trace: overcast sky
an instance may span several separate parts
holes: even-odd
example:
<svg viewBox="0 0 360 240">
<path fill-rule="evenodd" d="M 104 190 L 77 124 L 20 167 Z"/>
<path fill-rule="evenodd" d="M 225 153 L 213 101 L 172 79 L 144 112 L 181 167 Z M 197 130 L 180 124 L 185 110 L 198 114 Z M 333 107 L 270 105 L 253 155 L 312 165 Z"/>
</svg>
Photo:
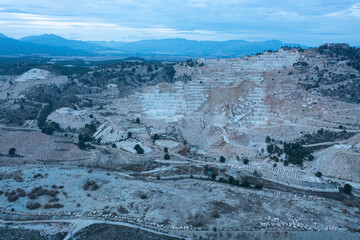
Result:
<svg viewBox="0 0 360 240">
<path fill-rule="evenodd" d="M 360 46 L 360 1 L 347 0 L 231 0 L 89 0 L 0 0 L 0 32 L 11 37 L 18 38 L 25 36 L 52 33 L 71 39 L 86 40 L 105 40 L 128 41 L 147 39 L 176 38 L 183 38 L 197 40 L 221 40 L 239 39 L 253 41 L 259 41 L 275 39 L 289 43 L 299 43 L 314 46 L 329 42 L 346 42 L 356 46 Z"/>
</svg>

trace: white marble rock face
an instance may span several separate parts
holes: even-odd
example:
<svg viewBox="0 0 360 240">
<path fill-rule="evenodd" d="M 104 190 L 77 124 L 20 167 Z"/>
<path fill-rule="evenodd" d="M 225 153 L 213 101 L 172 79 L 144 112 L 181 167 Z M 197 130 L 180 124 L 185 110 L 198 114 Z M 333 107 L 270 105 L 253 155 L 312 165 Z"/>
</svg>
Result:
<svg viewBox="0 0 360 240">
<path fill-rule="evenodd" d="M 123 130 L 116 125 L 111 123 L 107 121 L 106 121 L 100 125 L 97 130 L 94 134 L 93 137 L 98 140 L 99 139 L 100 139 L 100 143 L 104 144 L 107 143 L 113 143 L 118 142 L 118 141 L 127 139 L 127 131 Z"/>
<path fill-rule="evenodd" d="M 218 87 L 223 87 L 230 84 L 239 84 L 245 80 L 249 80 L 259 85 L 263 79 L 262 74 L 266 72 L 285 67 L 289 67 L 299 60 L 300 56 L 297 51 L 288 52 L 279 50 L 279 52 L 250 57 L 246 57 L 237 59 L 218 59 L 200 60 L 205 66 L 203 70 L 191 81 L 186 83 L 180 82 L 173 84 L 171 91 L 161 91 L 160 86 L 150 87 L 142 92 L 140 96 L 144 115 L 150 118 L 159 119 L 164 119 L 170 121 L 176 121 L 181 118 L 199 110 L 200 108 L 208 98 L 208 92 Z M 267 120 L 265 115 L 268 109 L 259 107 L 255 109 L 255 117 L 251 120 L 256 124 L 263 124 Z M 262 88 L 256 88 L 253 93 L 249 96 L 249 100 L 260 103 L 265 95 Z"/>
<path fill-rule="evenodd" d="M 17 77 L 14 81 L 17 82 L 24 82 L 30 80 L 43 80 L 47 78 L 50 74 L 51 73 L 45 70 L 34 68 Z"/>
<path fill-rule="evenodd" d="M 86 124 L 90 124 L 92 120 L 89 116 L 89 113 L 85 110 L 76 110 L 68 107 L 64 107 L 56 110 L 49 115 L 47 119 L 49 121 L 51 121 L 59 124 L 62 129 L 74 128 L 77 129 L 84 128 Z"/>
</svg>

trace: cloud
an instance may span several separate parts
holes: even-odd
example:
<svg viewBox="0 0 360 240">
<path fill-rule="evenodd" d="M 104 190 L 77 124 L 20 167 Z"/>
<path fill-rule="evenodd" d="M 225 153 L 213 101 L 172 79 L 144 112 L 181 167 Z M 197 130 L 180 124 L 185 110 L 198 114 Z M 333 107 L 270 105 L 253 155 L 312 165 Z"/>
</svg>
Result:
<svg viewBox="0 0 360 240">
<path fill-rule="evenodd" d="M 349 15 L 360 17 L 360 3 L 354 5 L 348 10 L 350 11 Z"/>
<path fill-rule="evenodd" d="M 259 40 L 277 39 L 287 42 L 298 42 L 310 45 L 316 45 L 324 42 L 339 41 L 360 45 L 360 20 L 360 4 L 358 0 L 301 0 L 276 0 L 272 1 L 262 0 L 137 0 L 64 0 L 60 1 L 40 0 L 2 0 L 0 4 L 0 31 L 9 36 L 18 37 L 37 34 L 52 33 L 75 39 L 92 40 L 121 40 L 128 41 L 155 38 L 168 38 L 177 37 L 198 40 L 227 40 L 232 39 Z"/>
<path fill-rule="evenodd" d="M 333 12 L 326 15 L 326 16 L 333 17 L 349 16 L 360 17 L 360 3 L 358 3 L 351 6 L 351 7 L 345 10 Z"/>
</svg>

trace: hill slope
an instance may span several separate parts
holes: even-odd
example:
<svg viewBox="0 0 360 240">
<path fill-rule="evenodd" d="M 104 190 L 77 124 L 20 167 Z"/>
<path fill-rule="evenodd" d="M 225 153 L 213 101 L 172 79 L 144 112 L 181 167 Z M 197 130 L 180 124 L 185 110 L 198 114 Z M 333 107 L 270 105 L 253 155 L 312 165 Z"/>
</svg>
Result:
<svg viewBox="0 0 360 240">
<path fill-rule="evenodd" d="M 111 48 L 106 47 L 82 41 L 73 40 L 69 40 L 59 36 L 52 34 L 42 34 L 44 35 L 34 36 L 30 36 L 20 39 L 20 41 L 51 46 L 60 47 L 66 47 L 74 49 L 79 49 L 89 51 L 98 51 L 111 50 Z"/>
<path fill-rule="evenodd" d="M 63 56 L 86 55 L 88 55 L 88 52 L 81 50 L 76 50 L 71 48 L 65 47 L 59 47 L 49 46 L 20 41 L 15 39 L 0 37 L 0 55 L 40 55 Z"/>
<path fill-rule="evenodd" d="M 198 41 L 182 39 L 170 39 L 146 40 L 131 42 L 127 42 L 113 41 L 109 42 L 101 41 L 85 41 L 71 40 L 52 34 L 44 34 L 44 35 L 24 37 L 18 41 L 14 39 L 9 49 L 6 45 L 0 46 L 0 51 L 4 54 L 22 54 L 26 55 L 37 54 L 64 55 L 76 55 L 88 53 L 93 56 L 105 55 L 108 56 L 137 56 L 150 58 L 175 59 L 180 57 L 185 58 L 195 58 L 199 57 L 212 58 L 217 58 L 240 57 L 246 55 L 256 54 L 268 50 L 277 50 L 282 47 L 286 46 L 308 48 L 299 44 L 293 44 L 283 43 L 277 40 L 273 40 L 261 42 L 250 42 L 242 40 L 218 41 Z M 83 51 L 87 52 L 82 52 L 74 51 L 74 49 Z M 56 47 L 57 49 L 50 48 L 48 47 Z M 37 44 L 36 46 L 28 44 Z"/>
<path fill-rule="evenodd" d="M 308 48 L 299 44 L 289 44 L 274 40 L 262 42 L 250 42 L 242 40 L 234 40 L 218 42 L 216 41 L 197 41 L 182 39 L 162 39 L 160 40 L 145 40 L 133 42 L 93 42 L 93 43 L 115 49 L 121 50 L 125 52 L 136 53 L 141 55 L 152 54 L 177 55 L 180 56 L 207 57 L 233 57 L 259 53 L 268 50 L 276 50 L 284 46 Z"/>
</svg>

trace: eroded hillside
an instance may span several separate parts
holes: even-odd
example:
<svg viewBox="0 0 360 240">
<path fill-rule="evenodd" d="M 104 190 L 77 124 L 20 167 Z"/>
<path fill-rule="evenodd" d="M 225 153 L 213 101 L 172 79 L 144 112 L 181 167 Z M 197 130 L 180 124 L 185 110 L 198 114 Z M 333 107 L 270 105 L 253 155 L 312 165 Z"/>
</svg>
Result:
<svg viewBox="0 0 360 240">
<path fill-rule="evenodd" d="M 133 59 L 103 64 L 59 65 L 48 62 L 24 63 L 3 67 L 0 83 L 0 137 L 1 178 L 2 194 L 0 200 L 5 219 L 30 220 L 36 217 L 50 220 L 63 219 L 66 214 L 79 221 L 68 221 L 66 231 L 72 233 L 104 219 L 143 226 L 173 235 L 215 239 L 220 236 L 216 229 L 226 231 L 235 239 L 254 229 L 267 232 L 293 231 L 303 237 L 298 231 L 311 232 L 319 231 L 348 232 L 358 231 L 360 184 L 360 117 L 359 92 L 360 80 L 358 51 L 346 45 L 326 45 L 319 48 L 306 50 L 287 48 L 234 59 L 200 59 L 177 63 L 151 62 Z M 84 218 L 93 221 L 84 223 Z"/>
</svg>

